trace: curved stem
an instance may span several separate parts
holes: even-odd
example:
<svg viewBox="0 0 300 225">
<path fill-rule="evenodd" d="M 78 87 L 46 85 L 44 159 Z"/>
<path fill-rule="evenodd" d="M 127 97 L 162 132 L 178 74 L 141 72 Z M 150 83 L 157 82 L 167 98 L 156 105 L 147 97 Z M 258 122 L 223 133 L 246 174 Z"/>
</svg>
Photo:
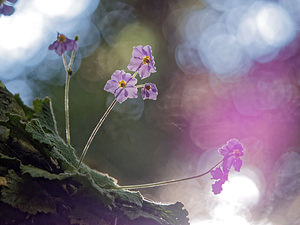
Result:
<svg viewBox="0 0 300 225">
<path fill-rule="evenodd" d="M 181 182 L 183 181 L 195 179 L 203 176 L 209 173 L 216 167 L 223 162 L 223 159 L 220 161 L 207 171 L 206 172 L 199 175 L 187 177 L 186 178 L 176 179 L 165 181 L 158 182 L 152 183 L 142 184 L 138 185 L 118 186 L 120 187 L 112 188 L 113 189 L 140 189 L 145 188 L 156 187 L 165 185 L 175 183 Z"/>
<path fill-rule="evenodd" d="M 80 157 L 79 163 L 78 163 L 77 167 L 78 169 L 82 161 L 85 156 L 88 149 L 96 134 L 99 129 L 110 112 L 116 103 L 117 101 L 115 98 L 113 101 L 107 109 L 105 113 L 103 115 L 94 129 L 88 140 Z"/>
</svg>

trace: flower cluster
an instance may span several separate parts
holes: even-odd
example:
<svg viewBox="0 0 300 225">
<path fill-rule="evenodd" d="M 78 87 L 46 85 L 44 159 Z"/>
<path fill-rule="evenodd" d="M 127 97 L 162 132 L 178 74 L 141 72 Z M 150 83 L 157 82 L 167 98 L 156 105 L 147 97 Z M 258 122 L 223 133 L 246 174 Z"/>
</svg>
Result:
<svg viewBox="0 0 300 225">
<path fill-rule="evenodd" d="M 120 103 L 124 102 L 128 98 L 137 98 L 137 88 L 141 88 L 141 94 L 143 99 L 150 99 L 155 100 L 157 99 L 158 91 L 156 85 L 151 83 L 147 83 L 140 85 L 136 85 L 137 81 L 135 77 L 137 73 L 139 74 L 141 79 L 149 77 L 152 73 L 156 72 L 154 58 L 152 55 L 152 51 L 150 46 L 148 45 L 144 47 L 140 45 L 141 46 L 133 47 L 132 57 L 129 64 L 127 68 L 131 71 L 136 72 L 132 75 L 122 70 L 116 70 L 113 74 L 110 80 L 108 80 L 104 88 L 104 90 L 111 93 L 115 95 L 117 101 Z"/>
<path fill-rule="evenodd" d="M 117 70 L 112 74 L 111 79 L 107 81 L 104 90 L 115 95 L 115 98 L 105 112 L 91 134 L 81 154 L 77 168 L 79 169 L 82 162 L 97 132 L 112 109 L 117 102 L 122 103 L 129 98 L 137 98 L 137 94 L 138 88 L 141 88 L 141 95 L 144 100 L 147 99 L 157 100 L 158 90 L 155 84 L 148 83 L 137 85 L 137 80 L 135 77 L 139 74 L 140 78 L 143 79 L 148 77 L 156 71 L 154 59 L 150 45 L 144 47 L 140 45 L 141 46 L 133 47 L 132 57 L 127 68 L 135 73 L 131 74 L 127 73 L 123 70 Z M 146 184 L 122 186 L 118 187 L 124 189 L 134 189 L 159 186 L 198 178 L 204 176 L 210 172 L 215 183 L 212 186 L 212 190 L 215 194 L 219 194 L 222 190 L 222 186 L 228 179 L 228 175 L 231 168 L 232 167 L 239 172 L 242 165 L 242 160 L 239 158 L 244 155 L 244 149 L 241 143 L 236 139 L 231 139 L 223 146 L 218 150 L 223 157 L 222 160 L 206 172 L 196 176 L 187 177 L 185 178 Z M 62 57 L 66 72 L 65 99 L 66 129 L 66 139 L 69 146 L 70 144 L 70 137 L 68 96 L 69 82 L 72 72 L 71 68 L 75 57 L 75 52 L 78 48 L 77 44 L 78 36 L 74 40 L 68 39 L 65 35 L 58 33 L 57 38 L 48 48 L 50 50 L 54 50 L 58 55 Z M 64 55 L 65 51 L 72 51 L 72 55 L 68 66 Z M 2 181 L 0 176 L 0 186 L 5 184 L 6 180 Z M 218 168 L 217 166 L 221 164 Z"/>
<path fill-rule="evenodd" d="M 240 172 L 240 169 L 242 165 L 242 160 L 239 158 L 245 154 L 243 152 L 244 148 L 240 142 L 236 139 L 230 139 L 226 144 L 219 149 L 220 154 L 224 157 L 222 161 L 222 162 L 221 166 L 211 171 L 212 179 L 216 180 L 216 181 L 212 186 L 212 190 L 215 194 L 219 194 L 222 190 L 222 186 L 228 179 L 228 175 L 231 168 L 232 167 L 233 167 L 235 171 Z"/>
<path fill-rule="evenodd" d="M 9 16 L 13 14 L 15 10 L 13 6 L 11 6 L 17 2 L 17 0 L 0 0 L 0 14 L 2 14 L 6 16 Z"/>
</svg>

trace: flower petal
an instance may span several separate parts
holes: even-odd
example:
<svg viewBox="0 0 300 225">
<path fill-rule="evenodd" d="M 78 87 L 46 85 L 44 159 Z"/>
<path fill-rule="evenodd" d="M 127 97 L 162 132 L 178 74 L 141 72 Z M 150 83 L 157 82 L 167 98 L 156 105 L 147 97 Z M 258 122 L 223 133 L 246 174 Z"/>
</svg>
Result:
<svg viewBox="0 0 300 225">
<path fill-rule="evenodd" d="M 236 158 L 238 159 L 234 160 L 233 165 L 234 169 L 238 172 L 240 172 L 240 169 L 242 165 L 242 160 L 240 158 Z"/>
<path fill-rule="evenodd" d="M 130 71 L 135 71 L 133 72 L 139 71 L 137 70 L 141 67 L 142 63 L 142 59 L 135 58 L 131 58 L 130 62 L 127 67 Z"/>
<path fill-rule="evenodd" d="M 152 52 L 151 47 L 150 45 L 146 45 L 143 49 L 147 56 L 152 56 Z"/>
<path fill-rule="evenodd" d="M 223 172 L 219 166 L 218 168 L 217 168 L 214 170 L 213 170 L 210 172 L 212 176 L 212 179 L 221 179 L 223 176 L 224 175 Z"/>
<path fill-rule="evenodd" d="M 213 185 L 212 183 L 212 190 L 215 195 L 220 194 L 223 189 L 222 186 L 225 182 L 225 180 L 220 180 L 216 181 Z"/>
<path fill-rule="evenodd" d="M 54 50 L 57 46 L 58 42 L 56 41 L 54 42 L 50 45 L 49 44 L 48 50 Z"/>
<path fill-rule="evenodd" d="M 3 4 L 1 8 L 0 9 L 0 14 L 2 14 L 8 16 L 12 15 L 14 13 L 15 9 L 11 6 L 10 6 Z"/>
<path fill-rule="evenodd" d="M 118 82 L 122 80 L 123 74 L 124 74 L 126 73 L 122 70 L 116 70 L 113 74 L 112 73 L 111 80 L 114 80 Z"/>
<path fill-rule="evenodd" d="M 228 150 L 227 146 L 222 146 L 222 147 L 218 149 L 220 150 L 218 150 L 221 155 L 226 156 L 229 154 L 229 150 Z"/>
<path fill-rule="evenodd" d="M 108 80 L 104 88 L 104 90 L 113 94 L 115 93 L 115 92 L 119 87 L 119 85 L 117 81 L 113 80 Z"/>
<path fill-rule="evenodd" d="M 122 80 L 123 80 L 128 84 L 126 85 L 130 85 L 134 86 L 137 82 L 137 79 L 133 78 L 132 77 L 130 73 L 125 73 L 125 71 L 122 75 Z"/>
<path fill-rule="evenodd" d="M 234 160 L 234 156 L 229 156 L 231 157 L 225 157 L 223 160 L 222 166 L 224 173 L 228 173 L 230 170 L 233 164 Z"/>
<path fill-rule="evenodd" d="M 227 143 L 228 148 L 232 150 L 238 149 L 242 151 L 243 151 L 243 147 L 242 145 L 237 139 L 233 138 L 234 139 L 230 139 Z"/>
<path fill-rule="evenodd" d="M 77 42 L 74 40 L 69 39 L 67 38 L 65 43 L 64 44 L 66 48 L 66 51 L 76 51 L 78 49 Z"/>
<path fill-rule="evenodd" d="M 55 51 L 60 57 L 65 51 L 66 50 L 64 45 L 60 43 L 59 42 L 56 46 Z"/>
<path fill-rule="evenodd" d="M 120 88 L 120 91 L 117 91 L 115 94 L 116 99 L 119 103 L 123 103 L 128 97 L 128 94 L 126 97 L 126 93 L 123 88 Z"/>
<path fill-rule="evenodd" d="M 137 88 L 134 86 L 127 86 L 126 89 L 128 92 L 128 98 L 137 98 L 138 97 L 137 94 Z"/>
<path fill-rule="evenodd" d="M 142 65 L 139 70 L 139 72 L 141 79 L 143 79 L 149 77 L 151 73 L 150 72 L 149 66 L 147 65 Z"/>
<path fill-rule="evenodd" d="M 136 58 L 143 59 L 144 56 L 146 56 L 145 52 L 142 45 L 138 45 L 140 46 L 133 47 L 132 57 Z"/>
</svg>

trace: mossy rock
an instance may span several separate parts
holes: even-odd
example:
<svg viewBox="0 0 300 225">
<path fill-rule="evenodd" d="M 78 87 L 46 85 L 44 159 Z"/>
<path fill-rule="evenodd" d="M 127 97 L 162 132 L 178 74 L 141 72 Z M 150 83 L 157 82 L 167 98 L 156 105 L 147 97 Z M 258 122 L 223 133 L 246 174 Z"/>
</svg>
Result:
<svg viewBox="0 0 300 225">
<path fill-rule="evenodd" d="M 140 193 L 119 189 L 116 179 L 90 168 L 84 164 L 77 170 L 78 159 L 75 154 L 75 149 L 68 145 L 58 134 L 50 98 L 35 100 L 32 109 L 23 104 L 18 95 L 13 95 L 0 83 L 0 194 L 0 224 L 22 225 L 29 224 L 66 225 L 70 224 L 89 225 L 116 225 L 184 225 L 188 224 L 187 212 L 183 207 L 183 203 L 167 204 L 157 203 L 144 199 Z"/>
</svg>

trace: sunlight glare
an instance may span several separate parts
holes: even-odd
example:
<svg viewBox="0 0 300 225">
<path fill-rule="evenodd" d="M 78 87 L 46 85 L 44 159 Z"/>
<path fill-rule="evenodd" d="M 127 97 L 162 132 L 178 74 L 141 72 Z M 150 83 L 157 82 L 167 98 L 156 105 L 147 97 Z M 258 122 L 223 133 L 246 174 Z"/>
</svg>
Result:
<svg viewBox="0 0 300 225">
<path fill-rule="evenodd" d="M 17 13 L 12 17 L 5 17 L 1 18 L 0 23 L 1 30 L 5 30 L 5 33 L 10 35 L 0 35 L 0 47 L 2 54 L 5 50 L 10 52 L 11 56 L 12 50 L 18 52 L 18 57 L 20 57 L 20 53 L 22 53 L 22 50 L 29 48 L 33 49 L 40 44 L 43 35 L 43 31 L 44 21 L 42 15 L 36 13 L 29 10 L 24 10 L 23 12 Z"/>
<path fill-rule="evenodd" d="M 277 47 L 281 47 L 293 39 L 295 35 L 295 26 L 290 16 L 283 8 L 278 5 L 272 4 L 267 4 L 259 10 L 256 17 L 256 22 L 258 30 L 263 40 L 268 44 Z"/>
<path fill-rule="evenodd" d="M 253 181 L 253 180 L 249 178 L 246 176 L 241 175 L 237 175 L 237 176 L 230 177 L 229 181 L 224 184 L 224 189 L 222 193 L 220 195 L 220 199 L 218 199 L 222 202 L 226 202 L 229 204 L 235 205 L 246 206 L 254 204 L 259 200 L 260 192 L 257 186 Z"/>
<path fill-rule="evenodd" d="M 63 17 L 69 19 L 77 16 L 81 14 L 85 11 L 86 11 L 88 6 L 94 3 L 90 0 L 76 0 L 76 1 L 75 5 L 72 0 L 63 0 L 65 1 L 57 0 L 42 0 L 44 1 L 38 0 L 33 0 L 33 4 L 37 10 L 39 10 L 42 14 L 52 18 Z M 98 0 L 94 0 L 94 2 L 98 4 Z"/>
</svg>

